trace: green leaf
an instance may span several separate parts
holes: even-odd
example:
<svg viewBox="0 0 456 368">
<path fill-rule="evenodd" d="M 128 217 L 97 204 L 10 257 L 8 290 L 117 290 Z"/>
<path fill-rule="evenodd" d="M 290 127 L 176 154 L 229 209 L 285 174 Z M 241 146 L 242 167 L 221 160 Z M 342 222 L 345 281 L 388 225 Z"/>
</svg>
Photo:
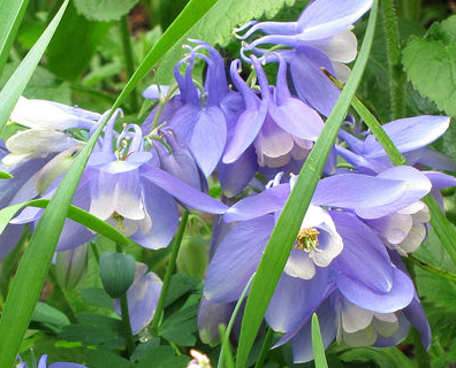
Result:
<svg viewBox="0 0 456 368">
<path fill-rule="evenodd" d="M 0 133 L 7 121 L 17 101 L 23 92 L 47 47 L 59 24 L 63 16 L 69 1 L 70 0 L 65 0 L 61 7 L 38 40 L 32 48 L 27 54 L 21 63 L 0 92 L 0 100 L 2 103 L 0 110 Z"/>
<path fill-rule="evenodd" d="M 85 226 L 89 229 L 114 241 L 124 245 L 128 245 L 134 243 L 114 227 L 108 223 L 100 219 L 88 212 L 76 206 L 71 205 L 67 213 L 67 217 Z M 39 199 L 17 204 L 4 208 L 0 210 L 0 234 L 3 232 L 13 217 L 15 217 L 17 213 L 26 207 L 31 207 L 46 208 L 49 204 L 50 201 L 46 199 Z"/>
<path fill-rule="evenodd" d="M 440 110 L 444 111 L 449 115 L 456 117 L 456 81 L 454 78 L 454 72 L 456 69 L 456 15 L 454 15 L 439 24 L 435 24 L 430 30 L 424 38 L 413 38 L 408 44 L 403 53 L 403 63 L 409 79 L 415 88 L 424 96 L 434 101 Z"/>
<path fill-rule="evenodd" d="M 368 59 L 375 31 L 378 9 L 378 1 L 374 1 L 362 47 L 348 82 L 341 94 L 332 112 L 326 122 L 323 130 L 313 149 L 309 155 L 302 169 L 295 186 L 288 199 L 269 240 L 254 278 L 251 291 L 247 301 L 242 324 L 236 364 L 238 368 L 245 367 L 252 347 L 270 300 L 283 270 L 307 209 L 309 205 L 325 164 L 328 155 L 333 145 L 340 127 L 346 115 L 360 81 Z"/>
<path fill-rule="evenodd" d="M 284 6 L 292 6 L 297 0 L 264 0 L 260 1 L 254 0 L 225 0 L 219 2 L 186 34 L 184 39 L 177 43 L 172 50 L 163 60 L 158 71 L 158 78 L 160 82 L 167 83 L 171 80 L 173 68 L 177 60 L 181 59 L 185 51 L 181 46 L 190 38 L 203 40 L 213 45 L 227 45 L 232 38 L 232 33 L 234 28 L 247 22 L 254 18 L 258 19 L 264 16 L 270 18 L 277 14 Z"/>
<path fill-rule="evenodd" d="M 4 171 L 0 171 L 0 179 L 3 180 L 7 179 L 11 179 L 14 177 L 9 173 Z"/>
<path fill-rule="evenodd" d="M 320 329 L 320 326 L 317 314 L 314 313 L 312 317 L 312 328 L 311 332 L 312 336 L 312 345 L 314 358 L 315 368 L 329 368 L 326 360 L 324 343 L 323 342 Z"/>
<path fill-rule="evenodd" d="M 12 366 L 31 317 L 34 306 L 37 302 L 63 227 L 66 216 L 71 206 L 71 202 L 91 153 L 109 117 L 104 120 L 93 134 L 82 151 L 76 158 L 72 166 L 61 182 L 47 208 L 44 212 L 39 222 L 19 265 L 16 275 L 12 282 L 0 322 L 0 367 L 7 367 Z M 120 94 L 114 104 L 111 112 L 118 108 L 139 82 L 168 50 L 215 4 L 217 0 L 191 0 L 150 51 Z M 0 116 L 0 124 L 9 117 L 10 111 Z M 67 0 L 55 18 L 60 20 L 64 7 L 68 4 Z M 12 109 L 22 90 L 16 92 L 14 102 L 9 104 Z M 0 100 L 5 103 L 1 97 L 4 91 L 0 95 Z"/>
<path fill-rule="evenodd" d="M 74 0 L 75 6 L 79 13 L 83 15 L 88 19 L 98 21 L 107 21 L 120 20 L 121 17 L 129 13 L 132 8 L 140 1 L 138 0 Z"/>
<path fill-rule="evenodd" d="M 89 350 L 87 354 L 87 362 L 89 367 L 94 368 L 105 368 L 107 367 L 112 368 L 132 368 L 133 364 L 127 360 L 109 351 L 103 350 Z"/>
<path fill-rule="evenodd" d="M 103 22 L 95 22 L 87 20 L 84 16 L 78 14 L 73 4 L 70 4 L 62 20 L 58 30 L 49 45 L 46 52 L 48 69 L 60 78 L 68 80 L 73 80 L 79 77 L 86 70 L 97 47 L 103 40 L 112 24 Z M 75 32 L 75 30 L 85 30 L 83 31 Z M 99 3 L 91 1 L 95 4 Z"/>
<path fill-rule="evenodd" d="M 135 366 L 137 368 L 148 368 L 152 367 L 157 368 L 185 368 L 189 362 L 189 358 L 185 356 L 176 356 L 172 348 L 168 346 L 158 346 L 142 356 Z"/>
<path fill-rule="evenodd" d="M 2 71 L 8 57 L 12 45 L 27 8 L 29 0 L 0 0 L 0 10 L 1 8 L 0 17 L 0 76 Z"/>
<path fill-rule="evenodd" d="M 32 316 L 32 321 L 39 322 L 50 328 L 56 332 L 60 332 L 63 327 L 70 325 L 70 322 L 67 316 L 59 310 L 45 303 L 39 302 L 35 307 Z"/>
</svg>

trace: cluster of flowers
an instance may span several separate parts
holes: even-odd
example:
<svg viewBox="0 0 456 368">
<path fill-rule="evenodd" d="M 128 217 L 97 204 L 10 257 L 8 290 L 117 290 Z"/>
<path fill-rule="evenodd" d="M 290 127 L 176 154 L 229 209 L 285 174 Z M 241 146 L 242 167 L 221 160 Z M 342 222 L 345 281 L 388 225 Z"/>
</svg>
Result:
<svg viewBox="0 0 456 368">
<path fill-rule="evenodd" d="M 201 339 L 212 345 L 218 341 L 218 324 L 227 322 L 235 304 L 256 269 L 276 221 L 295 182 L 295 177 L 319 135 L 339 93 L 326 73 L 345 81 L 350 71 L 346 65 L 356 59 L 357 39 L 351 30 L 354 23 L 371 8 L 371 0 L 314 0 L 296 22 L 251 22 L 235 31 L 242 41 L 241 58 L 232 61 L 227 74 L 224 60 L 217 50 L 205 42 L 192 40 L 186 56 L 174 67 L 177 87 L 151 86 L 143 95 L 157 103 L 143 124 L 116 124 L 122 116 L 120 109 L 113 113 L 83 175 L 73 203 L 112 224 L 145 248 L 156 249 L 168 246 L 179 223 L 179 206 L 218 215 L 214 228 L 210 264 L 207 272 L 199 316 Z M 345 123 L 326 165 L 324 178 L 320 181 L 266 315 L 266 324 L 283 335 L 276 346 L 291 342 L 296 363 L 312 360 L 309 320 L 314 311 L 320 316 L 323 339 L 326 346 L 336 339 L 350 346 L 370 345 L 385 346 L 395 345 L 405 337 L 411 324 L 421 333 L 423 345 L 428 348 L 431 338 L 430 329 L 411 279 L 400 258 L 414 251 L 423 243 L 430 225 L 429 210 L 422 200 L 429 193 L 441 201 L 440 189 L 456 185 L 456 178 L 431 169 L 453 171 L 456 167 L 450 160 L 427 146 L 441 136 L 449 126 L 450 118 L 443 116 L 418 116 L 384 124 L 384 129 L 401 152 L 407 156 L 409 166 L 394 167 L 375 138 L 350 116 Z M 84 142 L 106 116 L 51 102 L 21 98 L 9 120 L 23 127 L 0 146 L 1 169 L 10 171 L 14 178 L 0 183 L 0 208 L 39 197 L 50 198 Z M 128 291 L 130 318 L 135 334 L 151 322 L 161 287 L 161 280 L 143 264 L 138 264 L 135 281 Z M 34 225 L 42 213 L 41 209 L 25 208 L 0 236 L 0 256 L 4 256 L 18 243 L 24 224 Z M 57 250 L 71 255 L 95 236 L 92 232 L 67 219 Z M 223 201 L 207 196 L 208 177 L 218 178 L 223 191 Z M 200 83 L 193 77 L 196 63 L 205 63 L 204 83 Z M 252 67 L 247 79 L 242 74 L 242 65 Z"/>
</svg>

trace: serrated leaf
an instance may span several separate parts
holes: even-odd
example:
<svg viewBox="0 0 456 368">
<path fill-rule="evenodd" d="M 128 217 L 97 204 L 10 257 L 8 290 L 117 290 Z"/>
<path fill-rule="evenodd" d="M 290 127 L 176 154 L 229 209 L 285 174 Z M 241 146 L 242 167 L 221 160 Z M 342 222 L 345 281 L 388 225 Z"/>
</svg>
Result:
<svg viewBox="0 0 456 368">
<path fill-rule="evenodd" d="M 182 46 L 188 38 L 201 39 L 213 45 L 218 45 L 225 46 L 233 37 L 232 32 L 235 27 L 245 23 L 250 20 L 260 18 L 264 16 L 271 18 L 276 14 L 285 6 L 292 6 L 296 0 L 224 0 L 218 2 L 190 31 L 186 33 L 184 38 L 174 46 L 172 50 L 166 55 L 160 64 L 157 77 L 160 82 L 166 83 L 170 81 L 172 77 L 172 69 L 177 60 L 181 58 L 185 51 Z"/>
<path fill-rule="evenodd" d="M 383 349 L 367 347 L 365 348 L 353 348 L 343 353 L 340 357 L 343 362 L 360 362 L 364 363 L 373 362 L 379 367 L 384 368 L 413 368 L 414 364 L 399 350 L 396 348 L 385 348 Z"/>
<path fill-rule="evenodd" d="M 85 16 L 88 20 L 103 21 L 109 21 L 120 20 L 121 17 L 129 13 L 129 11 L 140 1 L 138 0 L 76 0 L 74 2 L 76 8 L 80 14 Z"/>
<path fill-rule="evenodd" d="M 252 347 L 271 298 L 287 261 L 293 244 L 318 182 L 331 149 L 335 141 L 342 122 L 345 118 L 354 95 L 359 84 L 368 59 L 374 35 L 378 9 L 378 1 L 374 1 L 372 7 L 368 25 L 365 36 L 359 55 L 349 79 L 325 124 L 320 136 L 302 168 L 296 184 L 289 197 L 272 233 L 264 252 L 256 273 L 253 279 L 252 288 L 247 300 L 242 324 L 236 363 L 237 368 L 245 367 Z"/>
<path fill-rule="evenodd" d="M 408 44 L 403 53 L 403 62 L 408 78 L 416 89 L 424 96 L 434 101 L 439 109 L 452 116 L 456 116 L 456 82 L 454 75 L 456 68 L 456 15 L 451 17 L 439 24 L 435 24 L 424 38 L 413 38 Z"/>
</svg>

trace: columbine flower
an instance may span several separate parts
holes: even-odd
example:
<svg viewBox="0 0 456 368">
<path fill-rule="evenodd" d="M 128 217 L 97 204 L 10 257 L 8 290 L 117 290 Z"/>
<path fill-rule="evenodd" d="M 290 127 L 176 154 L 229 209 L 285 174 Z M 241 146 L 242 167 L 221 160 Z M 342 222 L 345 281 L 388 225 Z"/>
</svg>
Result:
<svg viewBox="0 0 456 368">
<path fill-rule="evenodd" d="M 235 60 L 231 67 L 231 74 L 233 81 L 243 97 L 246 109 L 240 116 L 234 127 L 234 131 L 223 158 L 225 165 L 237 161 L 246 150 L 253 144 L 258 158 L 258 164 L 262 166 L 276 168 L 285 166 L 291 159 L 304 160 L 314 142 L 318 137 L 323 126 L 323 121 L 315 111 L 300 100 L 292 96 L 288 88 L 286 77 L 287 67 L 285 61 L 279 56 L 279 69 L 276 87 L 272 88 L 269 84 L 263 68 L 257 59 L 252 55 L 252 59 L 258 77 L 261 89 L 261 100 L 238 74 L 239 62 Z"/>
<path fill-rule="evenodd" d="M 322 69 L 345 80 L 349 71 L 345 64 L 352 62 L 355 58 L 357 53 L 357 39 L 351 31 L 352 26 L 372 5 L 372 0 L 346 0 L 342 2 L 337 0 L 316 0 L 307 7 L 296 22 L 263 22 L 259 23 L 251 22 L 239 29 L 240 32 L 250 27 L 246 33 L 238 37 L 245 40 L 259 31 L 267 34 L 243 46 L 244 51 L 251 51 L 261 55 L 269 51 L 261 48 L 262 45 L 282 45 L 293 49 L 282 52 L 290 65 L 293 82 L 298 96 L 325 115 L 329 115 L 337 99 L 339 92 L 325 74 Z"/>
<path fill-rule="evenodd" d="M 73 204 L 89 211 L 102 219 L 110 222 L 125 234 L 146 248 L 156 249 L 166 247 L 170 242 L 177 228 L 179 219 L 178 202 L 198 210 L 215 213 L 224 213 L 226 206 L 171 175 L 159 167 L 160 162 L 158 156 L 147 149 L 140 127 L 132 124 L 126 125 L 120 134 L 114 132 L 114 125 L 121 112 L 117 111 L 110 120 L 98 145 L 92 154 L 88 165 L 81 179 L 80 184 L 74 198 Z M 67 219 L 59 243 L 59 250 L 72 249 L 90 240 L 94 235 L 82 225 Z M 18 216 L 12 220 L 13 224 L 36 222 L 43 210 L 34 208 L 27 208 Z M 51 197 L 56 183 L 44 196 Z"/>
<path fill-rule="evenodd" d="M 143 329 L 152 321 L 161 291 L 162 282 L 156 274 L 152 272 L 147 272 L 147 265 L 137 262 L 134 282 L 127 291 L 127 295 L 129 315 L 130 322 L 133 334 L 138 334 Z M 115 310 L 119 315 L 121 314 L 120 303 L 117 299 L 115 302 Z"/>
<path fill-rule="evenodd" d="M 351 173 L 335 175 L 321 180 L 313 197 L 312 205 L 306 215 L 283 274 L 267 311 L 266 320 L 273 329 L 288 335 L 299 330 L 314 310 L 336 290 L 351 303 L 361 308 L 380 314 L 394 313 L 408 306 L 414 297 L 413 283 L 404 271 L 394 265 L 386 247 L 371 227 L 362 221 L 384 217 L 406 208 L 424 197 L 432 189 L 428 177 L 413 168 L 406 166 L 392 169 L 375 177 L 367 175 Z M 290 184 L 278 184 L 257 195 L 245 198 L 228 210 L 224 217 L 226 222 L 232 223 L 220 237 L 216 250 L 208 269 L 204 293 L 210 303 L 229 303 L 236 300 L 257 267 L 278 215 L 282 209 L 290 190 Z"/>
</svg>

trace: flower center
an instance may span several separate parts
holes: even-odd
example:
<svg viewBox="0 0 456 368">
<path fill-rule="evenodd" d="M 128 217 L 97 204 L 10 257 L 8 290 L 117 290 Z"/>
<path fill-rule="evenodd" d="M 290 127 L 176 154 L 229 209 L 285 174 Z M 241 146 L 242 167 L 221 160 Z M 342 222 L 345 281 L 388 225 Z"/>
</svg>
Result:
<svg viewBox="0 0 456 368">
<path fill-rule="evenodd" d="M 299 231 L 296 241 L 296 245 L 295 248 L 299 250 L 302 250 L 308 253 L 315 250 L 318 246 L 319 242 L 318 239 L 318 235 L 320 234 L 318 230 L 314 228 L 304 228 Z"/>
</svg>

